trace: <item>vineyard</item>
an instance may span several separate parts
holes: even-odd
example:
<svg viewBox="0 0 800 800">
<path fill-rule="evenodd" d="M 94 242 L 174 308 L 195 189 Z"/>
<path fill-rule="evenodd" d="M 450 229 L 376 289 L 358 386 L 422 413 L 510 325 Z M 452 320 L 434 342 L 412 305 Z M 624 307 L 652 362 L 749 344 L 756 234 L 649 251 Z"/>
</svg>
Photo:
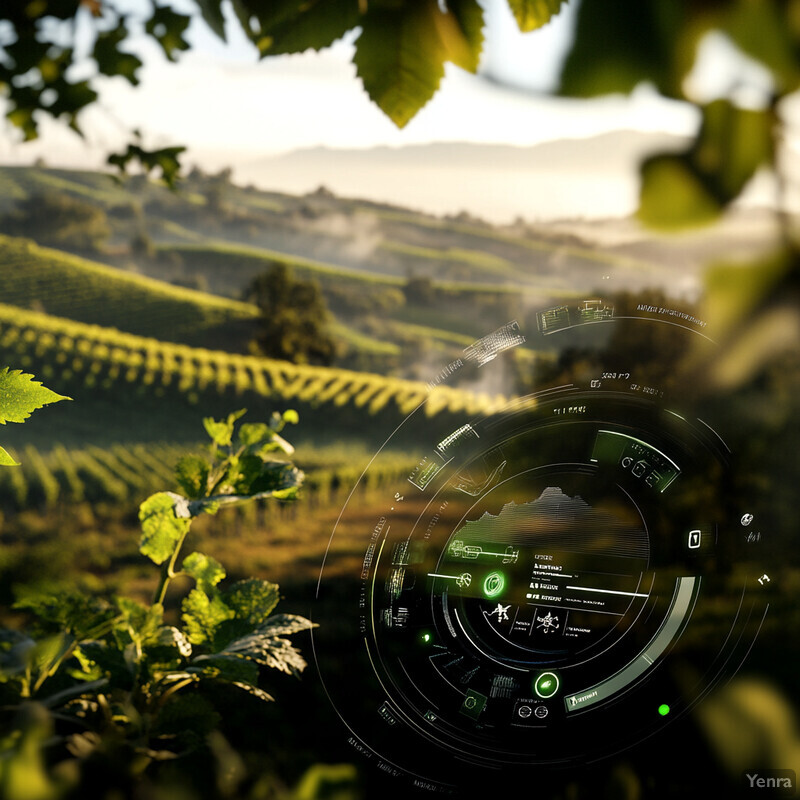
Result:
<svg viewBox="0 0 800 800">
<path fill-rule="evenodd" d="M 166 489 L 174 489 L 174 465 L 188 451 L 185 445 L 164 442 L 126 444 L 116 443 L 106 448 L 90 445 L 80 448 L 68 448 L 57 442 L 47 451 L 29 444 L 12 452 L 21 467 L 0 471 L 0 509 L 7 513 L 29 508 L 48 512 L 60 506 L 79 503 L 108 504 L 133 509 L 148 495 Z M 301 448 L 293 458 L 305 473 L 302 509 L 339 504 L 356 483 L 367 461 L 367 456 L 358 450 L 356 454 L 340 447 L 317 448 Z M 362 490 L 370 491 L 406 477 L 417 463 L 418 457 L 399 453 L 381 460 L 379 465 L 371 469 Z"/>
<path fill-rule="evenodd" d="M 0 279 L 5 303 L 23 308 L 38 308 L 50 314 L 86 323 L 117 328 L 128 332 L 191 345 L 242 346 L 250 335 L 258 310 L 255 306 L 194 291 L 123 271 L 55 250 L 41 247 L 27 240 L 0 235 Z"/>
<path fill-rule="evenodd" d="M 430 391 L 425 384 L 346 370 L 299 365 L 164 342 L 0 304 L 0 351 L 4 363 L 33 373 L 56 391 L 73 397 L 92 418 L 85 421 L 94 432 L 87 439 L 96 441 L 98 429 L 111 424 L 122 411 L 144 413 L 154 426 L 162 418 L 162 431 L 155 439 L 174 438 L 176 429 L 193 439 L 192 428 L 200 414 L 218 413 L 236 406 L 263 406 L 266 400 L 271 407 L 322 410 L 364 426 L 364 414 L 372 418 L 389 411 L 391 418 L 407 415 L 423 402 L 426 418 L 442 413 L 469 415 L 492 410 L 504 401 L 501 397 L 467 392 L 443 386 Z M 105 435 L 105 440 L 118 441 L 131 437 L 130 420 L 116 419 L 121 428 L 115 436 Z M 77 411 L 63 411 L 62 420 Z"/>
</svg>

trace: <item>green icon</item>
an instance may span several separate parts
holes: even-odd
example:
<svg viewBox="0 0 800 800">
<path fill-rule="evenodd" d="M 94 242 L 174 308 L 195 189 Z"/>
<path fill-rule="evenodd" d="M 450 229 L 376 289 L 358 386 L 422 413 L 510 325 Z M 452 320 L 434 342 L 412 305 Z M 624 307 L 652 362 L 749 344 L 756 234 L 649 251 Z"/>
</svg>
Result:
<svg viewBox="0 0 800 800">
<path fill-rule="evenodd" d="M 665 716 L 669 714 L 670 712 L 670 706 L 666 704 L 661 704 L 658 708 L 658 712 L 661 716 Z"/>
<path fill-rule="evenodd" d="M 484 695 L 474 691 L 468 690 L 459 712 L 476 721 L 484 709 L 487 703 L 488 698 Z"/>
<path fill-rule="evenodd" d="M 423 632 L 420 637 L 423 644 L 429 644 L 432 640 L 432 635 L 428 632 Z"/>
<path fill-rule="evenodd" d="M 483 585 L 483 591 L 487 598 L 493 598 L 501 594 L 505 587 L 505 576 L 500 572 L 491 572 L 485 579 Z"/>
<path fill-rule="evenodd" d="M 560 685 L 559 677 L 553 672 L 544 672 L 539 675 L 534 683 L 534 690 L 539 697 L 546 699 L 553 697 L 558 692 Z"/>
</svg>

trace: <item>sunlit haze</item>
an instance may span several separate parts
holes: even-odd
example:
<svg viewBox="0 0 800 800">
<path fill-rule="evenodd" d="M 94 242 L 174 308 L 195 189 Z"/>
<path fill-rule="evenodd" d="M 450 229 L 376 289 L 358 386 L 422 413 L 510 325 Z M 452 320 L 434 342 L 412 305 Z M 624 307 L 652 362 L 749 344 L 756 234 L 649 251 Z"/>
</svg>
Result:
<svg viewBox="0 0 800 800">
<path fill-rule="evenodd" d="M 471 75 L 449 65 L 439 93 L 402 131 L 396 128 L 366 96 L 351 64 L 356 33 L 325 51 L 256 60 L 255 51 L 234 23 L 228 25 L 229 41 L 223 45 L 196 19 L 189 30 L 193 48 L 175 64 L 168 63 L 153 43 L 143 37 L 135 44 L 144 63 L 139 87 L 131 87 L 121 78 L 101 80 L 101 102 L 83 115 L 84 141 L 63 126 L 43 120 L 40 140 L 24 145 L 10 129 L 0 142 L 0 162 L 29 163 L 40 156 L 51 166 L 100 167 L 109 151 L 122 149 L 134 128 L 142 131 L 145 146 L 188 145 L 186 162 L 210 171 L 232 166 L 237 180 L 283 191 L 307 192 L 322 183 L 338 193 L 412 205 L 437 213 L 465 210 L 490 218 L 625 215 L 635 208 L 637 188 L 636 163 L 641 151 L 621 152 L 609 163 L 556 179 L 561 165 L 555 163 L 546 182 L 533 182 L 528 194 L 529 172 L 496 171 L 477 150 L 473 167 L 481 174 L 468 178 L 462 165 L 458 177 L 423 176 L 424 165 L 393 177 L 372 170 L 372 179 L 336 168 L 336 154 L 330 154 L 330 169 L 311 176 L 300 170 L 272 169 L 265 158 L 307 148 L 362 149 L 384 146 L 395 148 L 434 142 L 469 142 L 529 146 L 553 140 L 582 139 L 613 131 L 660 131 L 685 137 L 697 126 L 696 112 L 687 105 L 664 100 L 645 85 L 628 97 L 616 96 L 578 102 L 551 96 L 570 36 L 575 11 L 568 9 L 542 31 L 520 35 L 505 2 L 486 0 L 487 37 L 479 76 Z"/>
</svg>

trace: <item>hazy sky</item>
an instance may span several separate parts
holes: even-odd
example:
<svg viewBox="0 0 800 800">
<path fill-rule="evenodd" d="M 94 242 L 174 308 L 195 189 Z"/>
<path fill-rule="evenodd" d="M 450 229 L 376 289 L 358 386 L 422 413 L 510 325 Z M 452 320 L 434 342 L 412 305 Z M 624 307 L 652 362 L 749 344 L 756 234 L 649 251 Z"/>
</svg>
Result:
<svg viewBox="0 0 800 800">
<path fill-rule="evenodd" d="M 102 100 L 82 116 L 85 141 L 58 124 L 43 122 L 39 141 L 24 145 L 9 127 L 0 138 L 0 163 L 29 163 L 41 155 L 52 166 L 99 167 L 109 151 L 124 149 L 134 128 L 143 132 L 145 146 L 188 145 L 185 161 L 211 171 L 232 165 L 239 179 L 249 181 L 247 166 L 267 156 L 306 147 L 365 148 L 381 144 L 394 146 L 435 141 L 464 141 L 529 145 L 553 139 L 580 138 L 618 129 L 660 130 L 680 134 L 692 133 L 698 122 L 697 112 L 687 105 L 665 100 L 643 85 L 631 97 L 613 96 L 590 101 L 573 101 L 552 97 L 563 55 L 568 47 L 575 16 L 574 0 L 544 29 L 526 35 L 518 32 L 505 0 L 480 0 L 486 11 L 486 41 L 478 77 L 449 65 L 439 93 L 403 130 L 398 130 L 369 100 L 356 77 L 352 59 L 357 31 L 323 52 L 259 59 L 235 23 L 228 25 L 228 43 L 220 42 L 199 19 L 192 22 L 188 36 L 193 47 L 174 64 L 167 62 L 156 43 L 140 36 L 133 47 L 144 63 L 137 88 L 120 78 L 98 80 Z M 701 48 L 701 66 L 687 83 L 698 100 L 725 94 L 734 83 L 757 96 L 767 79 L 754 65 L 732 55 L 729 44 L 710 36 Z M 633 163 L 617 189 L 602 187 L 599 193 L 618 191 L 617 203 L 606 204 L 617 213 L 628 213 L 635 203 L 636 168 Z M 115 0 L 143 17 L 147 0 Z M 332 186 L 339 193 L 356 194 L 367 191 L 359 187 Z M 171 0 L 176 9 L 195 9 L 188 0 Z M 525 216 L 525 202 L 517 211 Z"/>
<path fill-rule="evenodd" d="M 494 80 L 473 76 L 449 65 L 439 95 L 401 132 L 367 99 L 351 63 L 354 35 L 322 52 L 270 58 L 260 61 L 235 24 L 228 26 L 229 42 L 222 44 L 198 21 L 189 28 L 193 49 L 182 56 L 177 65 L 168 63 L 153 42 L 142 41 L 136 49 L 145 62 L 139 87 L 132 88 L 122 79 L 103 79 L 100 105 L 84 114 L 86 142 L 54 125 L 44 125 L 40 143 L 12 144 L 8 135 L 0 143 L 0 160 L 26 162 L 41 154 L 52 163 L 99 162 L 100 152 L 121 146 L 129 129 L 141 128 L 149 145 L 188 143 L 193 159 L 221 165 L 247 162 L 257 157 L 307 146 L 356 147 L 457 140 L 530 144 L 554 138 L 586 136 L 596 132 L 631 127 L 687 132 L 696 121 L 689 110 L 656 98 L 652 92 L 638 91 L 633 98 L 608 98 L 590 103 L 558 100 L 543 94 L 554 87 L 561 57 L 568 42 L 574 14 L 569 7 L 551 24 L 534 34 L 519 34 L 504 0 L 484 0 L 488 25 L 481 72 Z M 134 9 L 139 0 L 125 0 Z"/>
</svg>

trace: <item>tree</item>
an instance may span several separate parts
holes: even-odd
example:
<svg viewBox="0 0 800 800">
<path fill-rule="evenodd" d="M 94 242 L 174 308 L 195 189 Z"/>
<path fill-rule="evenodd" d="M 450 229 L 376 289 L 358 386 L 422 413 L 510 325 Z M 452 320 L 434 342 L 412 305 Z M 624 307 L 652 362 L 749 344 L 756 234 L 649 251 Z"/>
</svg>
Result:
<svg viewBox="0 0 800 800">
<path fill-rule="evenodd" d="M 317 281 L 295 278 L 286 264 L 276 261 L 267 272 L 257 277 L 246 290 L 245 299 L 256 303 L 261 311 L 260 330 L 257 340 L 258 349 L 266 356 L 300 363 L 323 365 L 331 364 L 336 354 L 336 345 L 326 328 L 329 318 L 327 308 Z"/>
</svg>

